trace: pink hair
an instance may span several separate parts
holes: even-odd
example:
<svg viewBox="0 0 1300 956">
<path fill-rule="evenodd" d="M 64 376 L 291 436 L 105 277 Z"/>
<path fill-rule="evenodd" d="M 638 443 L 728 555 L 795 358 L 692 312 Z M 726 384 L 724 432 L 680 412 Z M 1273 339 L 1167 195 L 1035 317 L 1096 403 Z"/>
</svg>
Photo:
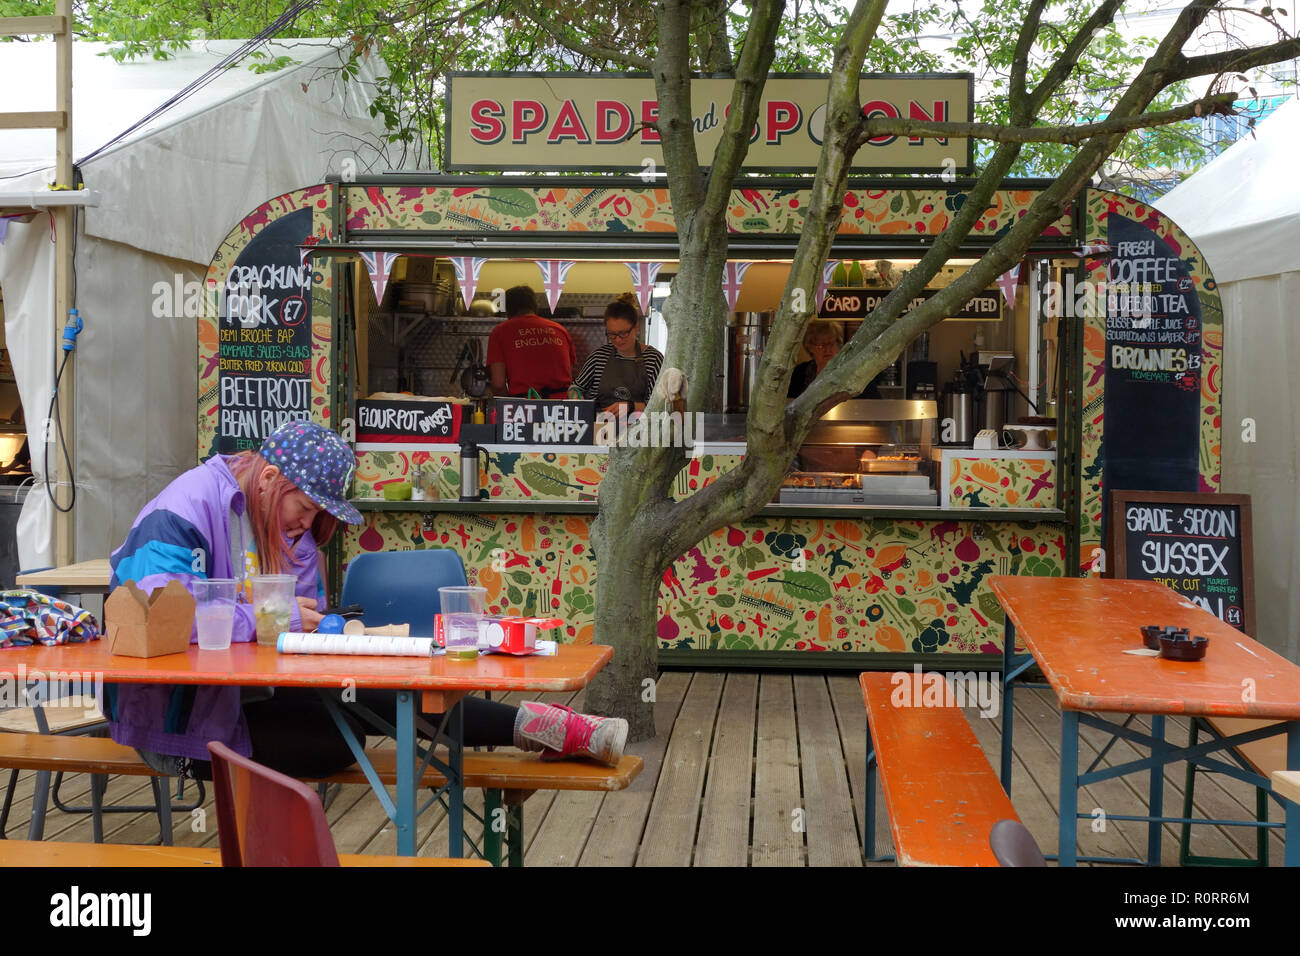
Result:
<svg viewBox="0 0 1300 956">
<path fill-rule="evenodd" d="M 247 451 L 234 455 L 229 465 L 245 497 L 245 503 L 258 553 L 262 573 L 273 574 L 285 573 L 288 568 L 301 566 L 293 558 L 289 543 L 279 527 L 280 508 L 285 496 L 298 488 L 290 479 L 280 473 L 266 491 L 262 490 L 260 479 L 266 468 L 272 467 L 258 452 Z M 316 516 L 311 527 L 312 536 L 318 546 L 324 546 L 336 531 L 339 520 L 323 508 Z"/>
</svg>

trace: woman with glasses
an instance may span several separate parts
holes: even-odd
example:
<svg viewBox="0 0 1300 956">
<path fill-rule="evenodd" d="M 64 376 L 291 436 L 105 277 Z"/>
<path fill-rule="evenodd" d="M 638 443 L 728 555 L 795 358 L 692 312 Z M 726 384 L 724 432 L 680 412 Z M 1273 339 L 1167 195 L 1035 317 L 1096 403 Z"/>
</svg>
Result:
<svg viewBox="0 0 1300 956">
<path fill-rule="evenodd" d="M 639 316 L 634 297 L 629 292 L 607 305 L 604 318 L 607 344 L 596 349 L 583 364 L 574 382 L 586 398 L 595 400 L 597 410 L 617 414 L 622 406 L 626 414 L 643 410 L 663 364 L 663 355 L 657 350 L 638 341 Z"/>
<path fill-rule="evenodd" d="M 809 324 L 802 343 L 812 359 L 796 366 L 793 370 L 788 390 L 788 398 L 794 398 L 801 394 L 821 372 L 842 347 L 843 333 L 841 325 L 837 322 L 824 322 L 814 321 Z M 881 398 L 881 396 L 874 380 L 863 391 L 858 398 Z"/>
</svg>

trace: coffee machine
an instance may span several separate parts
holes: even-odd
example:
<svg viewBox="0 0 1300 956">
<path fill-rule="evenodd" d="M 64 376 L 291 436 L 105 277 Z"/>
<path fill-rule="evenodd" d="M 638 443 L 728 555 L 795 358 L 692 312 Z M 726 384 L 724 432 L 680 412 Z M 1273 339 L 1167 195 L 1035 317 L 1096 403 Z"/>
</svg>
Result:
<svg viewBox="0 0 1300 956">
<path fill-rule="evenodd" d="M 907 398 L 915 400 L 938 400 L 938 363 L 929 360 L 929 333 L 923 332 L 909 345 L 906 370 Z"/>
<path fill-rule="evenodd" d="M 1014 353 L 980 350 L 976 357 L 980 387 L 977 394 L 976 420 L 980 429 L 989 429 L 999 434 L 1006 423 L 1012 420 L 1012 404 L 1017 391 L 1011 379 L 1014 374 L 1015 358 Z"/>
</svg>

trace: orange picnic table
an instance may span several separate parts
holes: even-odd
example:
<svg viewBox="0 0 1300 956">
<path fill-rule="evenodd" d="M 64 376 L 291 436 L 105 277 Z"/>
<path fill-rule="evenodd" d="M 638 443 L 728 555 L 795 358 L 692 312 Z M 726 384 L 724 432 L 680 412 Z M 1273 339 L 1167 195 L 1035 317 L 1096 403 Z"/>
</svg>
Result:
<svg viewBox="0 0 1300 956">
<path fill-rule="evenodd" d="M 87 643 L 13 649 L 0 656 L 0 677 L 35 679 L 41 672 L 58 674 L 61 681 L 81 676 L 106 683 L 304 687 L 317 688 L 381 804 L 396 826 L 399 855 L 415 855 L 418 784 L 430 762 L 445 775 L 449 807 L 449 856 L 463 856 L 463 733 L 459 702 L 473 691 L 532 692 L 572 691 L 583 688 L 612 657 L 612 648 L 600 645 L 560 645 L 555 656 L 482 654 L 474 661 L 449 660 L 442 656 L 420 658 L 281 654 L 273 647 L 245 643 L 218 651 L 201 650 L 194 644 L 184 653 L 144 659 L 112 655 L 106 639 Z M 390 796 L 342 714 L 350 708 L 349 689 L 385 689 L 397 692 L 396 727 L 381 724 L 363 708 L 354 711 L 379 731 L 395 738 L 398 752 L 396 802 Z M 417 725 L 429 739 L 447 744 L 446 763 L 416 740 Z M 419 713 L 441 713 L 445 716 L 437 728 L 420 718 Z"/>
<path fill-rule="evenodd" d="M 1024 668 L 1014 651 L 1019 638 L 1045 676 L 1062 710 L 1060 793 L 1060 864 L 1075 865 L 1077 850 L 1077 789 L 1090 783 L 1138 772 L 1150 772 L 1150 814 L 1139 816 L 1108 815 L 1109 819 L 1148 822 L 1148 865 L 1159 864 L 1162 822 L 1184 822 L 1184 818 L 1162 817 L 1163 766 L 1189 760 L 1270 790 L 1269 779 L 1208 755 L 1275 734 L 1286 734 L 1287 769 L 1300 769 L 1300 668 L 1163 585 L 1152 582 L 1107 579 L 994 576 L 988 580 L 1005 613 L 1002 765 L 1003 785 L 1010 793 L 1012 684 L 1009 678 Z M 1165 739 L 1166 715 L 1265 718 L 1279 723 L 1181 748 Z M 1203 661 L 1183 662 L 1130 653 L 1143 648 L 1142 625 L 1175 625 L 1209 638 L 1208 653 Z M 1149 751 L 1149 756 L 1097 771 L 1100 755 L 1085 774 L 1078 771 L 1079 724 L 1097 728 Z M 1300 806 L 1281 800 L 1285 807 L 1286 865 L 1300 865 Z M 1097 713 L 1142 714 L 1151 716 L 1151 733 L 1103 719 Z M 1189 820 L 1185 822 L 1259 826 L 1253 822 Z"/>
</svg>

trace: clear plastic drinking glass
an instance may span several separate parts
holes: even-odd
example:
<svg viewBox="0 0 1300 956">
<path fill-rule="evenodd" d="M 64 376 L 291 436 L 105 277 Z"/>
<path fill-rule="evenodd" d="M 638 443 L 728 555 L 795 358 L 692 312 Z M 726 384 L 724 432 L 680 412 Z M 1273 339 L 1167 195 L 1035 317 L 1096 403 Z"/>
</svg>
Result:
<svg viewBox="0 0 1300 956">
<path fill-rule="evenodd" d="M 439 592 L 446 656 L 450 659 L 475 660 L 478 655 L 477 645 L 480 621 L 486 617 L 486 588 L 471 586 L 439 587 Z"/>
<path fill-rule="evenodd" d="M 196 600 L 196 623 L 199 648 L 203 650 L 223 650 L 230 647 L 232 637 L 237 593 L 237 582 L 233 579 L 203 579 L 195 582 L 194 593 Z"/>
<path fill-rule="evenodd" d="M 296 578 L 292 575 L 258 575 L 252 578 L 252 595 L 258 645 L 275 646 L 279 634 L 289 630 L 295 599 Z"/>
</svg>

